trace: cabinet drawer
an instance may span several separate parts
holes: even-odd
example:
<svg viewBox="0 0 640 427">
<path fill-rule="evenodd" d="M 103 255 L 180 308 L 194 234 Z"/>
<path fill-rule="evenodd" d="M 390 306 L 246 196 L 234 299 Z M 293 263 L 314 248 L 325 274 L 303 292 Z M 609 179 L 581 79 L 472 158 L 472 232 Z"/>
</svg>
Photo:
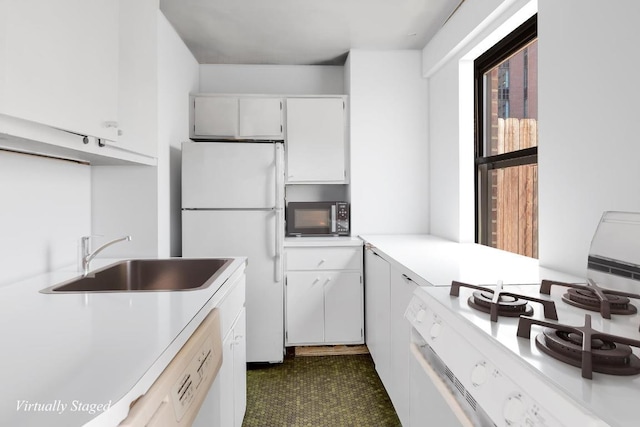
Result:
<svg viewBox="0 0 640 427">
<path fill-rule="evenodd" d="M 321 248 L 315 247 L 313 248 L 287 248 L 286 253 L 287 270 L 361 270 L 362 258 L 361 248 L 357 247 L 329 247 Z"/>
</svg>

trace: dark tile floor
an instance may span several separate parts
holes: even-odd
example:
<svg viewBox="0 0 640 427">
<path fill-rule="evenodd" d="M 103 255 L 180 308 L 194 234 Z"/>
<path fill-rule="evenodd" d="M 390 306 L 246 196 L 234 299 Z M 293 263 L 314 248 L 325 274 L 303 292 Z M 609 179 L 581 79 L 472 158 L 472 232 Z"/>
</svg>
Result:
<svg viewBox="0 0 640 427">
<path fill-rule="evenodd" d="M 247 374 L 247 408 L 243 427 L 317 427 L 332 426 L 393 427 L 401 425 L 385 390 L 377 375 L 370 355 L 360 355 L 319 356 L 313 357 L 287 357 L 283 364 L 263 365 L 250 365 Z"/>
</svg>

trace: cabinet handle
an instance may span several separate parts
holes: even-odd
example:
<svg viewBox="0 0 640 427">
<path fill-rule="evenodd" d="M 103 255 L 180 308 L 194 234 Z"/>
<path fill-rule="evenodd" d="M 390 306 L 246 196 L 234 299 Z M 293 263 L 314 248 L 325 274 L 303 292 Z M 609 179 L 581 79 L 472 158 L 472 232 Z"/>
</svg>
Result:
<svg viewBox="0 0 640 427">
<path fill-rule="evenodd" d="M 414 280 L 410 278 L 410 277 L 405 274 L 402 274 L 402 277 L 407 281 L 414 282 Z"/>
<path fill-rule="evenodd" d="M 313 282 L 312 281 L 312 286 L 319 282 L 320 278 L 318 277 L 317 276 Z"/>
<path fill-rule="evenodd" d="M 323 264 L 323 262 L 324 264 L 326 260 L 325 259 L 321 259 L 317 265 L 319 266 Z"/>
<path fill-rule="evenodd" d="M 105 127 L 108 128 L 117 128 L 118 126 L 118 122 L 116 121 L 105 121 L 104 124 Z"/>
</svg>

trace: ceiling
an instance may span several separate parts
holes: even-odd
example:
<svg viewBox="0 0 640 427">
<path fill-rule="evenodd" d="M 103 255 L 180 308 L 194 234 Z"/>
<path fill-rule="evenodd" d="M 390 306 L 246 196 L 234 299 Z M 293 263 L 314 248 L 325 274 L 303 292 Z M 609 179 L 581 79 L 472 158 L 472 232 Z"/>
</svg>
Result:
<svg viewBox="0 0 640 427">
<path fill-rule="evenodd" d="M 422 49 L 463 0 L 244 0 L 160 0 L 160 8 L 200 64 L 275 64 L 298 65 L 343 65 L 349 50 L 353 48 L 377 50 Z"/>
</svg>

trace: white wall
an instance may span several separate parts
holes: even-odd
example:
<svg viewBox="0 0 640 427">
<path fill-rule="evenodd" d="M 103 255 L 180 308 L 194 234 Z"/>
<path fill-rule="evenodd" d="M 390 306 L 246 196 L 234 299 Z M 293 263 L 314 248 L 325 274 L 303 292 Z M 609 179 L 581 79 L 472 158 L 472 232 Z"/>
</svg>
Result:
<svg viewBox="0 0 640 427">
<path fill-rule="evenodd" d="M 0 286 L 5 285 L 55 269 L 77 265 L 78 243 L 81 236 L 90 234 L 91 201 L 90 196 L 90 167 L 72 162 L 0 151 Z"/>
<path fill-rule="evenodd" d="M 633 138 L 636 134 L 635 123 L 639 111 L 635 101 L 640 95 L 640 83 L 635 76 L 633 56 L 640 33 L 635 21 L 640 14 L 640 3 L 630 0 L 615 2 L 615 6 L 596 1 L 514 0 L 467 0 L 455 15 L 423 50 L 423 73 L 429 80 L 430 99 L 431 233 L 461 241 L 473 241 L 473 156 L 472 63 L 476 57 L 538 10 L 539 80 L 539 256 L 541 264 L 584 276 L 590 240 L 603 210 L 640 210 L 640 171 L 634 164 L 640 153 L 640 147 Z"/>
<path fill-rule="evenodd" d="M 342 66 L 285 65 L 254 65 L 202 64 L 200 68 L 200 86 L 199 91 L 205 93 L 233 93 L 256 94 L 286 94 L 295 95 L 318 94 L 344 94 L 344 72 Z"/>
<path fill-rule="evenodd" d="M 159 210 L 159 256 L 181 256 L 181 142 L 189 140 L 188 123 L 188 96 L 190 92 L 198 92 L 200 66 L 184 43 L 170 25 L 162 13 L 158 11 L 158 38 L 159 42 L 158 59 L 158 133 L 159 153 L 158 166 L 160 174 L 158 183 L 159 187 L 158 200 Z"/>
<path fill-rule="evenodd" d="M 92 232 L 96 237 L 93 244 L 94 248 L 107 241 L 126 235 L 132 235 L 132 241 L 119 243 L 101 252 L 97 257 L 152 257 L 157 255 L 158 240 L 157 225 L 157 168 L 150 166 L 91 166 L 92 194 Z"/>
<path fill-rule="evenodd" d="M 461 210 L 459 193 L 461 184 L 459 163 L 460 159 L 460 149 L 458 127 L 457 104 L 458 92 L 458 69 L 457 64 L 451 63 L 442 68 L 440 72 L 430 78 L 428 82 L 429 88 L 429 130 L 430 152 L 429 171 L 429 188 L 431 204 L 430 211 L 430 228 L 432 233 L 441 236 L 458 241 L 468 241 L 468 236 L 462 237 L 460 231 L 460 214 Z"/>
<path fill-rule="evenodd" d="M 540 121 L 539 182 L 540 261 L 545 265 L 564 268 L 584 275 L 590 241 L 603 210 L 640 211 L 640 144 L 638 140 L 638 126 L 640 87 L 636 65 L 640 28 L 637 21 L 640 16 L 640 3 L 635 0 L 619 0 L 615 2 L 603 2 L 595 0 L 539 0 L 539 117 Z"/>
<path fill-rule="evenodd" d="M 350 100 L 351 193 L 352 235 L 379 233 L 429 233 L 429 185 L 428 181 L 429 159 L 427 140 L 427 80 L 422 78 L 420 71 L 421 51 L 377 51 L 351 50 L 347 61 L 345 82 Z"/>
<path fill-rule="evenodd" d="M 473 242 L 475 238 L 474 187 L 474 117 L 473 94 L 473 60 L 491 46 L 535 13 L 536 0 L 467 0 L 423 50 L 423 75 L 428 78 L 429 96 L 430 194 L 430 228 L 432 234 L 463 242 Z"/>
</svg>

